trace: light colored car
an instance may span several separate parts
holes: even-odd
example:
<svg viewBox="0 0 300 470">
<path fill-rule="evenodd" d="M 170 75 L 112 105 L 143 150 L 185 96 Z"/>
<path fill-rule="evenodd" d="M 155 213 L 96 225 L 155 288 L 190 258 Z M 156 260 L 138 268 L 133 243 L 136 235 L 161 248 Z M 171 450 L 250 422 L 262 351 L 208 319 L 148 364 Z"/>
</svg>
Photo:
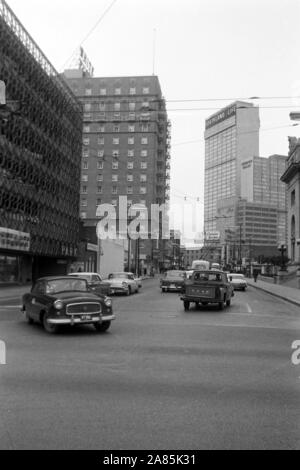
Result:
<svg viewBox="0 0 300 470">
<path fill-rule="evenodd" d="M 86 280 L 91 291 L 96 294 L 108 295 L 109 297 L 110 293 L 110 282 L 108 281 L 104 281 L 98 273 L 88 272 L 78 272 L 74 273 L 70 273 L 69 276 L 75 277 L 82 278 Z"/>
<path fill-rule="evenodd" d="M 187 270 L 186 272 L 185 270 L 186 278 L 187 279 L 191 279 L 191 278 L 193 274 L 194 270 Z"/>
<path fill-rule="evenodd" d="M 246 280 L 243 274 L 234 273 L 230 273 L 229 275 L 228 273 L 228 278 L 234 289 L 235 290 L 241 290 L 245 291 L 246 290 L 248 285 Z"/>
<path fill-rule="evenodd" d="M 139 292 L 139 286 L 137 281 L 132 273 L 124 272 L 120 272 L 118 273 L 113 273 L 109 274 L 108 279 L 110 283 L 110 290 L 111 294 L 115 294 L 122 293 L 128 295 Z"/>
</svg>

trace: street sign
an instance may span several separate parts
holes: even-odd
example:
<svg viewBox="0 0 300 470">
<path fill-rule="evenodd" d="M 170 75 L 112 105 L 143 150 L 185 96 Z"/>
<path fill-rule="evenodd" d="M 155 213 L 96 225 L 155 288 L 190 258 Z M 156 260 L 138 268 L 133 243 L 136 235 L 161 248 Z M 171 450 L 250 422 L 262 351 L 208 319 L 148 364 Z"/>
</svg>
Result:
<svg viewBox="0 0 300 470">
<path fill-rule="evenodd" d="M 0 105 L 6 105 L 6 87 L 5 82 L 0 80 Z"/>
</svg>

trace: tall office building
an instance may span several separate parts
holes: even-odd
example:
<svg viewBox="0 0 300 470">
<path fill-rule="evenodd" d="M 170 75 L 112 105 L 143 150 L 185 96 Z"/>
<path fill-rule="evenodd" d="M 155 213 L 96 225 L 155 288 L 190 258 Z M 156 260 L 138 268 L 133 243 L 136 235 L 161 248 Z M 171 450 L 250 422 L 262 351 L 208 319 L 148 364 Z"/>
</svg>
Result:
<svg viewBox="0 0 300 470">
<path fill-rule="evenodd" d="M 29 282 L 39 276 L 62 273 L 66 274 L 69 264 L 77 257 L 79 236 L 79 200 L 82 124 L 81 107 L 79 102 L 6 3 L 0 0 L 0 79 L 6 83 L 6 104 L 0 105 L 0 283 Z"/>
<path fill-rule="evenodd" d="M 217 202 L 229 198 L 235 199 L 243 196 L 243 188 L 241 184 L 241 166 L 242 162 L 247 161 L 255 156 L 259 156 L 259 130 L 260 126 L 259 115 L 259 109 L 252 104 L 247 102 L 237 101 L 216 113 L 206 120 L 205 131 L 205 184 L 204 207 L 204 233 L 217 231 Z M 229 215 L 231 225 L 235 224 L 234 210 Z"/>
<path fill-rule="evenodd" d="M 80 204 L 81 208 L 80 215 L 86 227 L 96 225 L 96 211 L 98 206 L 105 203 L 113 204 L 118 211 L 119 196 L 128 196 L 128 206 L 135 204 L 144 204 L 150 213 L 152 203 L 164 204 L 169 198 L 170 160 L 170 123 L 167 116 L 165 103 L 157 76 L 118 77 L 96 78 L 80 69 L 64 71 L 65 79 L 83 105 L 83 142 Z M 143 265 L 159 267 L 159 245 L 144 239 L 139 246 L 140 252 L 139 257 Z"/>
</svg>

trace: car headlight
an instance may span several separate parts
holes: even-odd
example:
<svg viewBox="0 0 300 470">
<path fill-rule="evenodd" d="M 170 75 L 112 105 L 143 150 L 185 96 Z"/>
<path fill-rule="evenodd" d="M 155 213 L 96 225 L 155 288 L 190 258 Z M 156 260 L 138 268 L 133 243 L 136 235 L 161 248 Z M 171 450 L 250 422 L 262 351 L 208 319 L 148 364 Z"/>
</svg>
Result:
<svg viewBox="0 0 300 470">
<path fill-rule="evenodd" d="M 60 300 L 58 300 L 54 302 L 54 306 L 56 310 L 62 310 L 64 306 L 63 302 Z"/>
<path fill-rule="evenodd" d="M 104 300 L 104 302 L 107 307 L 111 307 L 112 305 L 112 300 L 108 297 L 107 296 Z"/>
</svg>

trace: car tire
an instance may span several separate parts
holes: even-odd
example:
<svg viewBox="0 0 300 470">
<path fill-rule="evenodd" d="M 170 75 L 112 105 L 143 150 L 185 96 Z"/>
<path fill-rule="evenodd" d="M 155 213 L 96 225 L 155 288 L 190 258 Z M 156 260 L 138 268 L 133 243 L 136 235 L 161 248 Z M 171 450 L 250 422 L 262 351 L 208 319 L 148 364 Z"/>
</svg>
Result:
<svg viewBox="0 0 300 470">
<path fill-rule="evenodd" d="M 125 294 L 126 296 L 130 296 L 131 294 L 131 289 L 129 285 Z"/>
<path fill-rule="evenodd" d="M 32 325 L 34 322 L 34 321 L 29 315 L 25 307 L 24 306 L 23 311 L 24 315 L 26 320 L 28 324 Z"/>
<path fill-rule="evenodd" d="M 184 309 L 185 311 L 189 311 L 190 306 L 190 302 L 188 301 L 184 301 Z"/>
<path fill-rule="evenodd" d="M 231 304 L 231 299 L 228 299 L 226 302 L 226 306 L 229 307 Z"/>
<path fill-rule="evenodd" d="M 220 302 L 219 303 L 219 310 L 223 310 L 224 308 L 224 301 Z"/>
<path fill-rule="evenodd" d="M 94 324 L 94 328 L 95 328 L 97 332 L 102 333 L 106 332 L 110 327 L 111 325 L 111 321 L 105 321 L 101 323 L 96 323 Z"/>
<path fill-rule="evenodd" d="M 42 323 L 45 331 L 50 334 L 56 334 L 58 331 L 58 327 L 57 325 L 53 325 L 48 323 L 48 317 L 46 313 L 42 315 Z"/>
</svg>

